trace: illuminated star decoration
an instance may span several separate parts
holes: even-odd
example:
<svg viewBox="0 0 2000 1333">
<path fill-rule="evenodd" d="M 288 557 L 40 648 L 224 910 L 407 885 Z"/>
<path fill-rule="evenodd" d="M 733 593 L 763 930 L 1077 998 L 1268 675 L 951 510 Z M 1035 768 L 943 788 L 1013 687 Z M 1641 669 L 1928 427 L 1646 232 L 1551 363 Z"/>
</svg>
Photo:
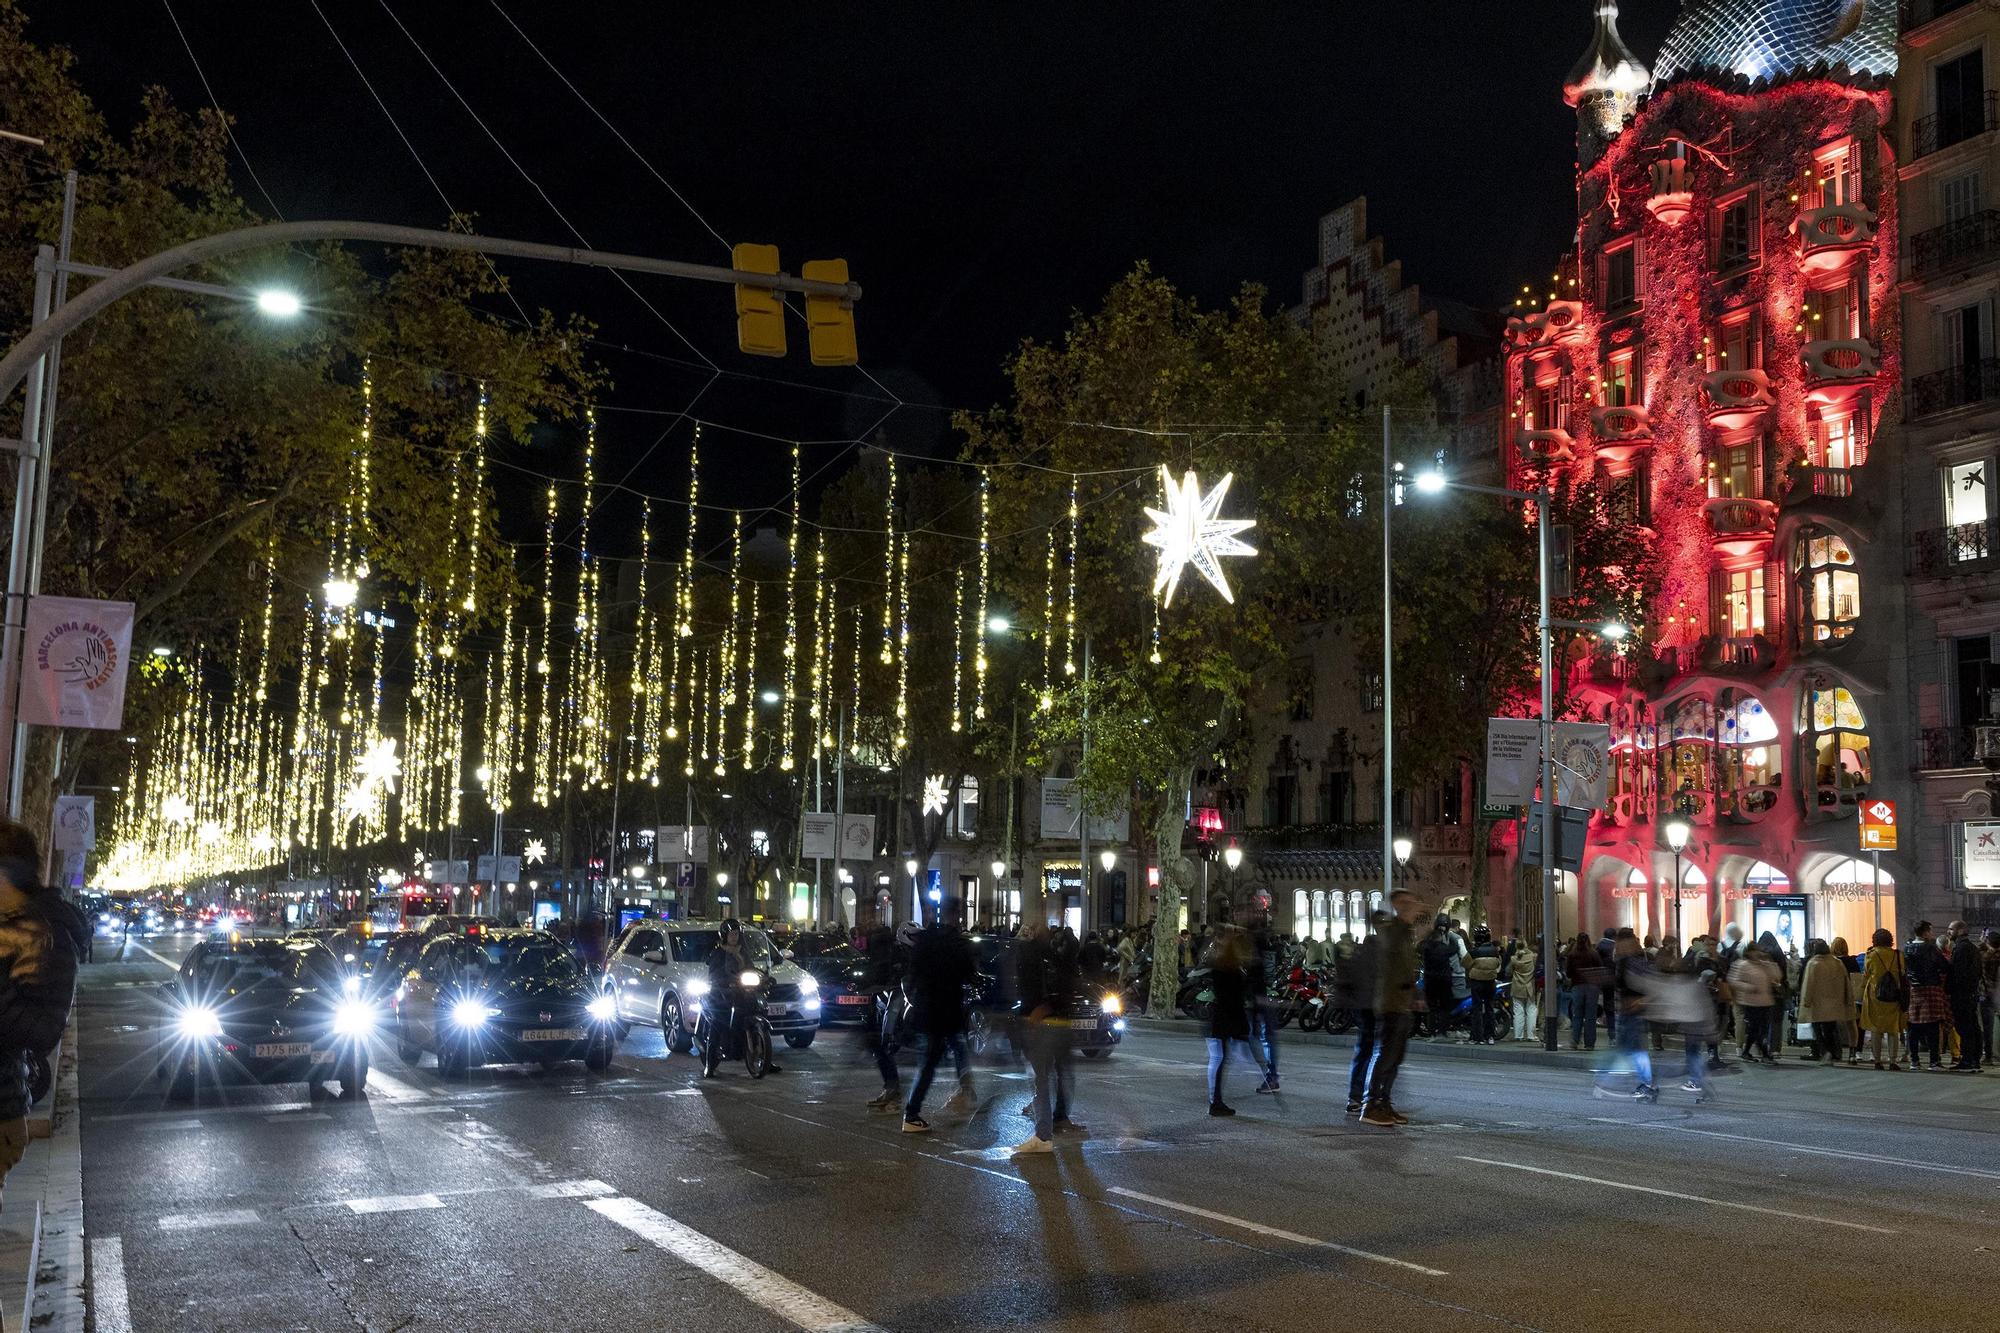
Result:
<svg viewBox="0 0 2000 1333">
<path fill-rule="evenodd" d="M 1191 564 L 1233 605 L 1233 594 L 1219 562 L 1222 557 L 1254 556 L 1258 552 L 1234 535 L 1255 526 L 1255 520 L 1222 519 L 1217 517 L 1234 474 L 1226 474 L 1212 490 L 1203 495 L 1196 473 L 1188 470 L 1177 484 L 1163 464 L 1160 475 L 1166 506 L 1164 511 L 1146 507 L 1144 511 L 1156 526 L 1141 539 L 1160 550 L 1153 594 L 1158 597 L 1164 589 L 1166 605 L 1170 605 L 1184 567 Z"/>
<path fill-rule="evenodd" d="M 161 817 L 167 822 L 173 824 L 183 824 L 191 821 L 195 813 L 192 805 L 184 795 L 174 794 L 164 799 L 160 808 Z"/>
<path fill-rule="evenodd" d="M 346 792 L 341 801 L 342 812 L 348 819 L 366 819 L 373 811 L 375 803 L 371 784 L 365 779 Z"/>
<path fill-rule="evenodd" d="M 400 777 L 402 761 L 395 751 L 397 743 L 392 737 L 374 741 L 357 761 L 359 784 L 355 790 L 363 791 L 378 783 L 388 791 L 394 792 L 396 780 Z"/>
<path fill-rule="evenodd" d="M 539 839 L 532 839 L 524 846 L 523 853 L 524 859 L 530 864 L 541 864 L 545 862 L 547 855 L 547 849 L 545 843 Z"/>
<path fill-rule="evenodd" d="M 943 815 L 949 800 L 945 777 L 941 775 L 933 775 L 925 779 L 922 797 L 922 811 L 924 815 Z"/>
</svg>

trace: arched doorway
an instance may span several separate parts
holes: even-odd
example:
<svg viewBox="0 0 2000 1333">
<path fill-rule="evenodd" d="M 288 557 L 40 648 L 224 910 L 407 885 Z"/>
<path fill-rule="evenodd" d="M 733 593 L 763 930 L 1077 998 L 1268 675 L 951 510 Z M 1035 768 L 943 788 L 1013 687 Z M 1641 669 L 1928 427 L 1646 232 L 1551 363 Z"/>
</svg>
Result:
<svg viewBox="0 0 2000 1333">
<path fill-rule="evenodd" d="M 1878 918 L 1877 905 L 1878 884 L 1873 864 L 1853 858 L 1840 858 L 1821 868 L 1813 867 L 1807 892 L 1810 897 L 1810 930 L 1814 936 L 1827 940 L 1844 939 L 1849 954 L 1863 954 L 1878 924 L 1899 939 L 1895 880 L 1887 868 L 1880 871 L 1879 890 L 1880 906 Z"/>
</svg>

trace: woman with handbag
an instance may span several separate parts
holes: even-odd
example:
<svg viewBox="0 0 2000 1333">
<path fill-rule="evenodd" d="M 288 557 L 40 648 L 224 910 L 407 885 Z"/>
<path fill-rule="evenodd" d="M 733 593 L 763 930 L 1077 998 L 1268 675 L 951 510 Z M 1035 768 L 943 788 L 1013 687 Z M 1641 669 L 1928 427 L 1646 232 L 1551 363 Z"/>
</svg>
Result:
<svg viewBox="0 0 2000 1333">
<path fill-rule="evenodd" d="M 1907 1003 L 1908 989 L 1904 960 L 1894 947 L 1892 934 L 1887 930 L 1879 929 L 1873 933 L 1871 947 L 1866 954 L 1861 981 L 1861 1026 L 1868 1036 L 1874 1067 L 1878 1070 L 1884 1069 L 1883 1048 L 1886 1036 L 1890 1053 L 1887 1068 L 1900 1072 L 1899 1054 L 1905 1025 L 1904 1010 Z"/>
</svg>

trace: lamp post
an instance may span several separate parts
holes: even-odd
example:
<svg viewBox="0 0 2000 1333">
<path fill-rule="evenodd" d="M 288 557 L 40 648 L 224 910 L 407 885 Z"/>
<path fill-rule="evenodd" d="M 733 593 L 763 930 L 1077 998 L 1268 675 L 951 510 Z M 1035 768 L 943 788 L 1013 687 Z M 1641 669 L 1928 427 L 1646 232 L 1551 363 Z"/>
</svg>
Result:
<svg viewBox="0 0 2000 1333">
<path fill-rule="evenodd" d="M 1233 908 L 1235 901 L 1236 875 L 1242 862 L 1244 853 L 1240 846 L 1233 842 L 1224 850 L 1223 857 L 1225 865 L 1229 873 L 1229 900 Z M 1207 911 L 1208 903 L 1203 903 L 1203 924 L 1207 925 Z"/>
<path fill-rule="evenodd" d="M 912 888 L 912 899 L 917 918 L 921 919 L 923 912 L 920 892 L 917 879 L 919 864 L 915 857 L 905 859 L 904 867 Z"/>
<path fill-rule="evenodd" d="M 1392 847 L 1393 855 L 1397 866 L 1406 870 L 1414 849 L 1412 840 L 1407 835 L 1393 838 Z"/>
<path fill-rule="evenodd" d="M 1668 845 L 1674 854 L 1675 869 L 1673 891 L 1676 945 L 1685 949 L 1685 940 L 1682 934 L 1682 854 L 1691 834 L 1691 826 L 1686 819 L 1677 815 L 1667 821 L 1663 827 L 1663 832 Z"/>
<path fill-rule="evenodd" d="M 989 864 L 993 885 L 994 904 L 988 914 L 990 924 L 996 923 L 998 918 L 1009 914 L 1005 896 L 1004 882 L 1008 863 L 1003 859 L 996 859 Z"/>
<path fill-rule="evenodd" d="M 724 892 L 727 888 L 729 880 L 728 872 L 719 872 L 715 875 L 716 895 L 715 899 L 718 917 L 722 916 L 721 907 L 727 904 L 729 900 Z"/>
</svg>

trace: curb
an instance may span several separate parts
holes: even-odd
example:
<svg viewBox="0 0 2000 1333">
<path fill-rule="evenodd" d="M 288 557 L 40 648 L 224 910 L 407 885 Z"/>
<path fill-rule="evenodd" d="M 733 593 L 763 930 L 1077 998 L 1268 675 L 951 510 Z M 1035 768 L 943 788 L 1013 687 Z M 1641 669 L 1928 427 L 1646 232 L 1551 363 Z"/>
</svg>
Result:
<svg viewBox="0 0 2000 1333">
<path fill-rule="evenodd" d="M 86 1323 L 82 1166 L 77 1066 L 76 1009 L 73 1005 L 54 1094 L 48 1178 L 43 1201 L 39 1263 L 30 1280 L 30 1326 L 39 1333 L 83 1333 Z"/>
<path fill-rule="evenodd" d="M 1462 1042 L 1434 1042 L 1420 1038 L 1412 1038 L 1406 1059 L 1433 1057 L 1479 1063 L 1588 1070 L 1597 1052 L 1548 1051 L 1525 1043 L 1505 1043 L 1494 1046 L 1476 1046 Z M 1197 1038 L 1206 1037 L 1198 1021 L 1186 1019 L 1161 1019 L 1127 1016 L 1127 1031 Z M 1350 1051 L 1356 1043 L 1352 1034 L 1307 1033 L 1289 1026 L 1278 1033 L 1281 1046 L 1317 1046 Z"/>
</svg>

